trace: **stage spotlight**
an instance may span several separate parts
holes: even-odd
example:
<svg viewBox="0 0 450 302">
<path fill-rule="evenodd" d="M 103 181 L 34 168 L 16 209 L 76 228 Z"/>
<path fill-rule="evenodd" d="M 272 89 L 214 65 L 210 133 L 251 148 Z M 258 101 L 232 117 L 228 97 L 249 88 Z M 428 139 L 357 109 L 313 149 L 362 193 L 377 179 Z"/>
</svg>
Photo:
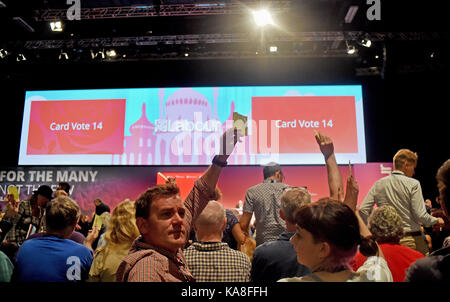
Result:
<svg viewBox="0 0 450 302">
<path fill-rule="evenodd" d="M 349 45 L 347 47 L 347 54 L 352 55 L 356 53 L 356 49 L 355 46 Z"/>
<path fill-rule="evenodd" d="M 67 53 L 67 52 L 60 51 L 62 52 L 59 54 L 59 60 L 66 59 L 64 60 L 68 60 L 69 58 L 68 54 Z"/>
<path fill-rule="evenodd" d="M 367 48 L 371 47 L 372 42 L 370 42 L 372 41 L 368 39 L 364 39 L 361 41 L 361 45 L 365 47 L 369 47 Z"/>
<path fill-rule="evenodd" d="M 106 53 L 107 56 L 110 57 L 116 57 L 117 55 L 116 51 L 113 49 L 109 50 L 107 50 Z"/>
<path fill-rule="evenodd" d="M 53 21 L 55 22 L 50 22 L 50 26 L 52 31 L 58 32 L 62 32 L 63 30 L 62 26 L 62 22 L 60 21 Z"/>
<path fill-rule="evenodd" d="M 4 59 L 8 55 L 8 51 L 5 49 L 0 49 L 0 58 Z"/>
<path fill-rule="evenodd" d="M 189 53 L 185 53 L 184 56 L 187 57 L 189 56 Z"/>
<path fill-rule="evenodd" d="M 380 57 L 377 55 L 376 54 L 375 59 L 378 59 Z"/>
<path fill-rule="evenodd" d="M 22 61 L 26 61 L 27 60 L 25 56 L 22 54 L 18 54 L 16 58 L 17 63 L 18 62 Z"/>
<path fill-rule="evenodd" d="M 277 52 L 277 46 L 270 46 L 269 48 L 270 52 L 273 52 L 271 53 L 276 52 Z"/>
<path fill-rule="evenodd" d="M 265 9 L 261 9 L 261 10 L 251 12 L 253 13 L 253 15 L 255 23 L 259 26 L 264 26 L 270 24 L 274 24 L 272 17 L 269 12 L 269 11 Z"/>
</svg>

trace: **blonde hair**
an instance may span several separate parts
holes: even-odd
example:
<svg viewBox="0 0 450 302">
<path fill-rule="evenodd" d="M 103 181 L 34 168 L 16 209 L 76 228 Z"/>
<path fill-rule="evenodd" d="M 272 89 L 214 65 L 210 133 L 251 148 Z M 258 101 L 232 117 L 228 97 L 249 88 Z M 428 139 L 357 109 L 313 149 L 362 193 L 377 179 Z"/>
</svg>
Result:
<svg viewBox="0 0 450 302">
<path fill-rule="evenodd" d="M 392 206 L 382 206 L 375 209 L 368 219 L 368 227 L 373 237 L 377 242 L 382 243 L 398 243 L 404 234 L 402 218 L 400 216 Z"/>
<path fill-rule="evenodd" d="M 401 168 L 405 162 L 414 163 L 412 164 L 417 164 L 418 157 L 417 153 L 410 151 L 412 150 L 406 149 L 400 149 L 394 156 L 393 160 L 394 168 L 395 169 Z"/>
<path fill-rule="evenodd" d="M 111 219 L 111 214 L 108 212 L 103 212 L 100 216 L 102 219 L 102 223 L 105 229 L 107 229 L 109 225 L 110 217 Z"/>
<path fill-rule="evenodd" d="M 287 187 L 287 190 L 282 194 L 281 199 L 281 209 L 286 219 L 291 223 L 295 223 L 295 214 L 298 209 L 302 206 L 311 203 L 311 195 L 306 189 L 297 187 L 293 187 L 291 188 Z"/>
<path fill-rule="evenodd" d="M 106 229 L 105 238 L 106 243 L 105 248 L 111 245 L 131 245 L 134 240 L 140 235 L 139 231 L 136 225 L 135 210 L 134 202 L 127 199 L 117 205 L 113 211 L 109 219 L 109 222 Z"/>
</svg>

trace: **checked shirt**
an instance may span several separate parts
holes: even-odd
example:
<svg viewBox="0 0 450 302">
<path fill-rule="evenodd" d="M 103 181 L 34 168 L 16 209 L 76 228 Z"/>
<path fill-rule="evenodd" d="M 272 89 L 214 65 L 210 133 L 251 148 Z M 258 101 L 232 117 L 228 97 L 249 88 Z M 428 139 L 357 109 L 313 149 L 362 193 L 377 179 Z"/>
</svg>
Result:
<svg viewBox="0 0 450 302">
<path fill-rule="evenodd" d="M 256 220 L 255 219 L 256 233 L 256 245 L 259 246 L 265 242 L 277 240 L 280 234 L 286 231 L 286 224 L 280 217 L 279 212 L 281 205 L 281 196 L 283 192 L 283 188 L 287 187 L 288 185 L 278 182 L 272 179 L 266 179 L 260 184 L 254 186 L 248 189 L 245 197 L 245 201 L 243 207 L 243 213 L 254 213 Z"/>
<path fill-rule="evenodd" d="M 195 242 L 185 250 L 183 253 L 190 271 L 198 282 L 249 282 L 250 280 L 251 263 L 247 255 L 239 251 L 231 249 L 226 243 L 218 242 Z"/>
<path fill-rule="evenodd" d="M 134 242 L 128 254 L 118 268 L 116 275 L 117 281 L 122 282 L 178 282 L 195 281 L 185 264 L 181 248 L 175 254 L 168 251 L 151 245 L 142 241 L 142 237 L 138 237 Z M 187 210 L 185 214 L 187 229 L 185 234 L 189 234 L 193 222 L 198 216 L 210 200 L 216 199 L 215 191 L 211 189 L 202 177 L 195 181 L 194 186 L 184 203 Z"/>
<path fill-rule="evenodd" d="M 6 241 L 10 242 L 14 242 L 20 246 L 26 239 L 26 235 L 27 235 L 30 224 L 33 224 L 35 227 L 40 228 L 40 226 L 43 226 L 43 220 L 39 218 L 32 216 L 32 208 L 29 200 L 24 200 L 19 203 L 18 209 L 18 213 L 13 217 L 8 219 L 13 225 L 13 226 L 5 237 Z"/>
</svg>

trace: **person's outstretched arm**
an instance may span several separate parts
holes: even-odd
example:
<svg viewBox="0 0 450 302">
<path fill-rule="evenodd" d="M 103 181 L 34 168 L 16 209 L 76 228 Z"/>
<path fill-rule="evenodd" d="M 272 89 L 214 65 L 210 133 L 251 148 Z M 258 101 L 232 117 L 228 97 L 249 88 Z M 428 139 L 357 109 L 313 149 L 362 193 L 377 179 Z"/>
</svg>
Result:
<svg viewBox="0 0 450 302">
<path fill-rule="evenodd" d="M 236 144 L 240 140 L 241 134 L 236 128 L 230 128 L 225 131 L 221 137 L 220 144 L 220 153 L 214 157 L 213 162 L 208 168 L 206 172 L 194 183 L 194 186 L 185 201 L 185 205 L 190 214 L 187 220 L 190 229 L 192 223 L 201 212 L 209 201 L 216 198 L 215 190 L 222 168 L 226 166 L 228 158 L 233 151 Z"/>
<path fill-rule="evenodd" d="M 330 193 L 330 198 L 336 200 L 343 201 L 344 198 L 342 178 L 338 167 L 334 152 L 334 147 L 333 142 L 330 137 L 329 137 L 318 131 L 315 137 L 317 142 L 324 157 L 327 169 L 328 181 Z"/>
<path fill-rule="evenodd" d="M 222 166 L 226 166 L 228 158 L 233 151 L 236 144 L 242 136 L 239 130 L 235 128 L 230 128 L 225 131 L 221 138 L 220 143 L 220 150 L 219 154 L 215 156 L 213 162 L 202 176 L 203 179 L 210 189 L 214 191 L 218 181 L 222 168 Z"/>
</svg>

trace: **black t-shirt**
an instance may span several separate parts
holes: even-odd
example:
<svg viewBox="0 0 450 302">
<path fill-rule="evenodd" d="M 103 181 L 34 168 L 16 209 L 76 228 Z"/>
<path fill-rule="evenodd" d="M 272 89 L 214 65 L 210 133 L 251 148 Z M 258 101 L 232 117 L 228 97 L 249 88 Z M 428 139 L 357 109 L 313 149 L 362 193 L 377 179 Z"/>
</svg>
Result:
<svg viewBox="0 0 450 302">
<path fill-rule="evenodd" d="M 102 203 L 98 206 L 96 206 L 95 211 L 96 214 L 100 216 L 102 213 L 106 212 L 110 213 L 110 210 L 109 206 L 103 203 Z"/>
</svg>

